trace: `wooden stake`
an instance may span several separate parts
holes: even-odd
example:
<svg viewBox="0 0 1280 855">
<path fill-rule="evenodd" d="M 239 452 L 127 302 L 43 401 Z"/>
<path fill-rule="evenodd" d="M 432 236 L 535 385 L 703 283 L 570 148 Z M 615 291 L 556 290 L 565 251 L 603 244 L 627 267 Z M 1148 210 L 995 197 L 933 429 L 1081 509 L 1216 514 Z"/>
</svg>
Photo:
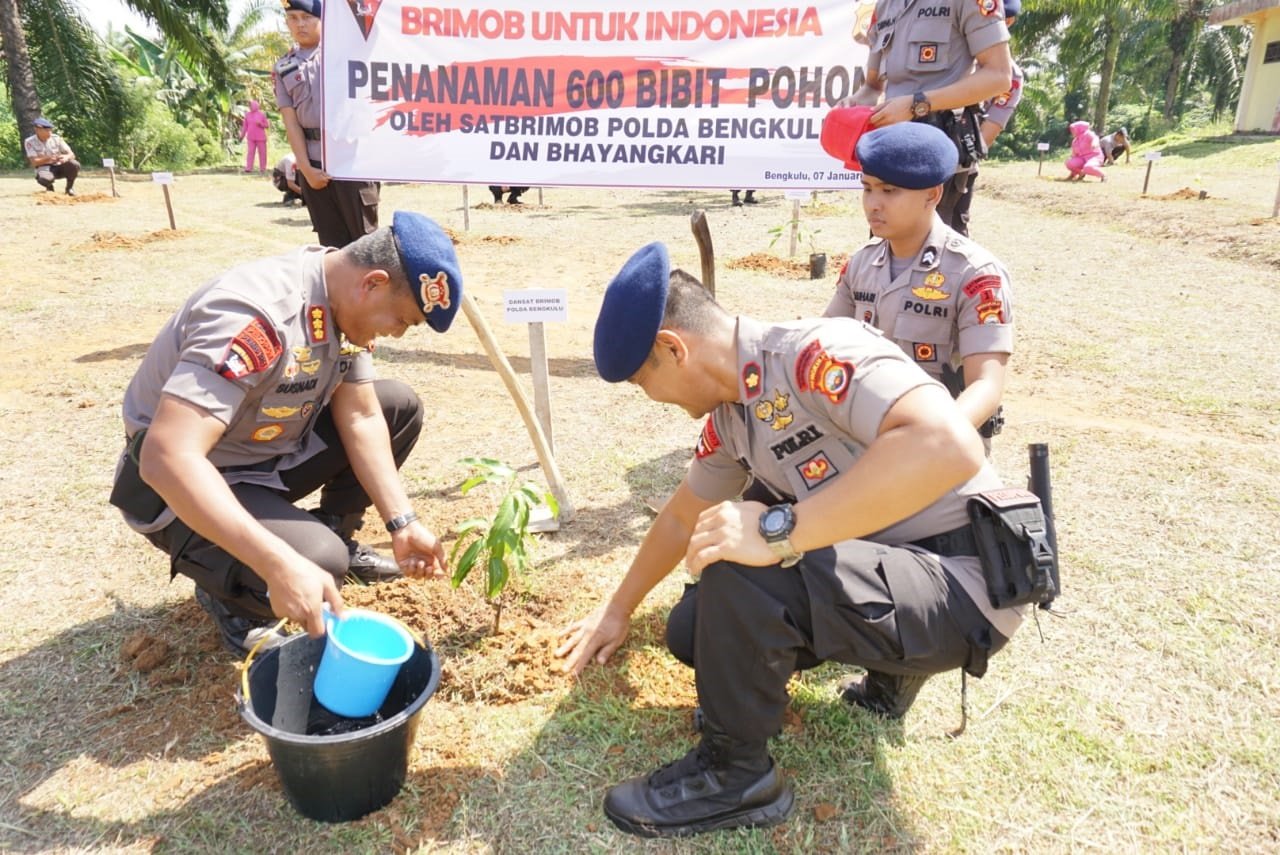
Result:
<svg viewBox="0 0 1280 855">
<path fill-rule="evenodd" d="M 1280 185 L 1278 185 L 1275 201 L 1273 207 L 1272 218 L 1280 217 Z"/>
<path fill-rule="evenodd" d="M 798 199 L 793 201 L 793 207 L 790 238 L 790 250 L 789 255 L 793 258 L 797 251 L 797 249 L 800 209 L 800 202 Z"/>
<path fill-rule="evenodd" d="M 167 183 L 162 185 L 167 212 L 171 230 L 176 230 L 176 226 L 174 214 L 169 191 L 169 186 Z"/>
<path fill-rule="evenodd" d="M 1039 150 L 1039 162 L 1038 166 L 1037 175 L 1039 178 L 1042 174 L 1042 170 L 1044 158 L 1044 152 Z"/>
<path fill-rule="evenodd" d="M 109 169 L 111 187 L 112 197 L 119 197 L 120 194 L 117 192 L 115 180 L 114 168 L 113 167 Z"/>
<path fill-rule="evenodd" d="M 1146 195 L 1148 191 L 1148 187 L 1154 161 L 1155 160 L 1147 160 L 1147 167 L 1145 175 L 1142 194 Z"/>
<path fill-rule="evenodd" d="M 691 228 L 699 251 L 701 266 L 702 283 L 713 298 L 715 295 L 715 270 L 714 251 L 710 233 L 704 210 L 696 210 L 691 217 Z"/>
<path fill-rule="evenodd" d="M 550 454 L 554 457 L 555 452 L 551 404 L 550 397 L 548 363 L 544 322 L 532 322 L 527 325 L 529 329 L 531 374 L 533 380 L 535 411 L 546 438 Z"/>
<path fill-rule="evenodd" d="M 538 201 L 538 206 L 541 207 L 543 206 L 543 189 L 540 185 L 537 189 Z"/>
<path fill-rule="evenodd" d="M 469 186 L 464 184 L 462 188 L 463 194 L 464 231 L 469 231 Z"/>
<path fill-rule="evenodd" d="M 547 440 L 508 361 L 499 348 L 488 326 L 471 296 L 464 293 L 461 303 L 464 312 L 476 333 L 489 358 L 514 401 L 533 443 L 550 488 L 560 507 L 560 519 L 566 523 L 573 519 L 576 512 L 569 498 L 566 487 Z"/>
</svg>

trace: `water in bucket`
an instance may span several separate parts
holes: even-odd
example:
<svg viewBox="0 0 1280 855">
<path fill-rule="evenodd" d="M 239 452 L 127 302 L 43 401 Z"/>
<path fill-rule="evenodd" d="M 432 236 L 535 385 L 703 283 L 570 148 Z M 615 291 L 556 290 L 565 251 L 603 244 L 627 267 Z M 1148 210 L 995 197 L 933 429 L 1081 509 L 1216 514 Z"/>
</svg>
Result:
<svg viewBox="0 0 1280 855">
<path fill-rule="evenodd" d="M 315 679 L 314 688 L 315 698 L 328 710 L 344 718 L 359 719 L 374 716 L 384 700 L 401 666 L 414 651 L 414 638 L 400 622 L 379 613 L 360 609 L 348 609 L 341 621 L 326 615 L 327 641 Z"/>
</svg>

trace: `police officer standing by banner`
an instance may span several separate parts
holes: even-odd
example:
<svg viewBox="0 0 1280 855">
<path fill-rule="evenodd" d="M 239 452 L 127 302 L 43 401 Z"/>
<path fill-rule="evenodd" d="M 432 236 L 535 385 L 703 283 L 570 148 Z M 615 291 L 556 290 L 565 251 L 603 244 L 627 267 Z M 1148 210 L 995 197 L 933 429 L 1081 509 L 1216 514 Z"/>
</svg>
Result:
<svg viewBox="0 0 1280 855">
<path fill-rule="evenodd" d="M 871 121 L 875 127 L 907 121 L 924 121 L 938 126 L 951 137 L 959 153 L 959 170 L 946 187 L 938 212 L 944 222 L 962 235 L 968 235 L 968 210 L 972 195 L 971 177 L 985 153 L 980 131 L 981 113 L 979 104 L 1011 90 L 1012 62 L 1002 0 L 879 0 L 868 34 L 869 47 L 865 83 L 852 98 L 853 103 L 871 105 L 884 95 Z"/>
<path fill-rule="evenodd" d="M 842 270 L 825 315 L 853 317 L 879 329 L 927 373 L 947 387 L 966 416 L 988 442 L 1003 425 L 1000 404 L 1013 345 L 1013 314 L 1009 273 L 993 254 L 945 225 L 933 212 L 958 161 L 954 147 L 939 129 L 922 123 L 904 123 L 876 129 L 854 140 L 837 140 L 824 132 L 824 144 L 848 164 L 850 151 L 863 175 L 862 203 L 874 240 L 855 253 Z M 865 111 L 867 107 L 837 108 L 841 112 Z"/>
<path fill-rule="evenodd" d="M 826 660 L 862 665 L 869 675 L 843 692 L 846 701 L 876 712 L 901 716 L 929 675 L 958 668 L 979 677 L 1023 620 L 1019 607 L 997 608 L 988 598 L 975 532 L 967 520 L 966 498 L 1000 486 L 975 432 L 947 392 L 875 331 L 848 318 L 825 318 L 770 324 L 727 314 L 694 277 L 670 267 L 666 248 L 656 242 L 633 254 L 607 288 L 595 330 L 594 361 L 603 380 L 636 384 L 654 401 L 675 404 L 706 422 L 686 477 L 654 521 L 623 580 L 602 607 L 565 629 L 557 654 L 567 658 L 566 670 L 578 672 L 592 662 L 603 663 L 623 643 L 634 608 L 682 560 L 699 581 L 671 611 L 666 643 L 677 658 L 693 666 L 704 723 L 700 744 L 676 762 L 613 787 L 605 797 L 604 812 L 620 829 L 643 836 L 682 836 L 716 829 L 779 824 L 793 808 L 793 791 L 770 757 L 767 742 L 781 729 L 791 674 Z M 771 505 L 734 501 L 753 478 L 777 497 Z"/>
<path fill-rule="evenodd" d="M 241 654 L 259 643 L 278 643 L 269 630 L 276 617 L 288 617 L 316 636 L 323 633 L 322 606 L 343 609 L 339 588 L 349 572 L 367 581 L 443 574 L 446 562 L 440 541 L 418 521 L 397 472 L 415 445 L 423 424 L 422 404 L 407 384 L 375 378 L 371 350 L 377 335 L 399 336 L 421 322 L 441 333 L 448 329 L 461 301 L 462 279 L 451 241 L 437 224 L 418 214 L 397 211 L 391 228 L 380 229 L 340 250 L 312 246 L 235 267 L 199 288 L 162 328 L 124 394 L 123 412 L 127 445 L 118 463 L 111 500 L 132 527 L 169 556 L 171 576 L 181 572 L 196 582 L 196 598 L 214 620 L 228 649 Z M 390 536 L 395 559 L 386 558 L 351 540 L 370 504 L 376 506 Z M 292 504 L 318 489 L 319 507 L 309 512 Z"/>
<path fill-rule="evenodd" d="M 334 180 L 324 171 L 321 132 L 322 115 L 321 70 L 321 0 L 282 0 L 287 27 L 296 44 L 273 68 L 275 95 L 290 146 L 296 158 L 303 198 L 321 246 L 341 247 L 378 228 L 379 186 L 377 182 Z"/>
</svg>

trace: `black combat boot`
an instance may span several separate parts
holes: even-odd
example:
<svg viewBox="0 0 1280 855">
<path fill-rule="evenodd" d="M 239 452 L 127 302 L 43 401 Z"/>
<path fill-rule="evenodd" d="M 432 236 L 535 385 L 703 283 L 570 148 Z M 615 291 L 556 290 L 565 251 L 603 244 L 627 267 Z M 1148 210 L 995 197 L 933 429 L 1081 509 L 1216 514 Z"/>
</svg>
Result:
<svg viewBox="0 0 1280 855">
<path fill-rule="evenodd" d="M 348 572 L 362 582 L 373 583 L 400 578 L 404 573 L 394 559 L 381 555 L 371 547 L 356 542 L 353 538 L 355 531 L 361 527 L 363 519 L 363 512 L 341 515 L 331 514 L 318 508 L 309 512 L 342 538 L 347 547 L 349 555 Z"/>
<path fill-rule="evenodd" d="M 895 675 L 869 670 L 865 676 L 849 680 L 841 685 L 841 697 L 845 702 L 890 719 L 901 719 L 914 702 L 918 694 L 930 675 Z"/>
<path fill-rule="evenodd" d="M 742 201 L 746 204 L 758 204 L 758 200 L 754 197 L 754 190 L 746 190 Z"/>
<path fill-rule="evenodd" d="M 739 196 L 739 190 L 732 190 L 732 206 L 737 207 L 742 206 L 742 202 Z"/>
<path fill-rule="evenodd" d="M 780 774 L 769 755 L 765 743 L 742 743 L 720 732 L 708 723 L 700 744 L 683 757 L 647 775 L 629 779 L 611 788 L 604 799 L 604 813 L 619 829 L 643 837 L 680 837 L 732 827 L 765 827 L 783 822 L 794 806 L 794 794 L 788 781 Z"/>
</svg>

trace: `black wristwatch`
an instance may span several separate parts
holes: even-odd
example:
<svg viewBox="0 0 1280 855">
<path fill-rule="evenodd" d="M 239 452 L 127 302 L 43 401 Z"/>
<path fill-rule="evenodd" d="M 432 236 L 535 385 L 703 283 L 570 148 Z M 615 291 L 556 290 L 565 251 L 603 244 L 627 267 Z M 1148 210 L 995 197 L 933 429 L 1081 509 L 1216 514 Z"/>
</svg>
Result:
<svg viewBox="0 0 1280 855">
<path fill-rule="evenodd" d="M 386 528 L 389 533 L 393 533 L 401 529 L 405 528 L 413 522 L 418 520 L 417 514 L 412 511 L 396 516 L 386 522 Z"/>
<path fill-rule="evenodd" d="M 917 119 L 921 119 L 926 117 L 932 112 L 931 105 L 923 90 L 918 90 L 913 93 L 911 109 L 912 116 Z"/>
<path fill-rule="evenodd" d="M 796 518 L 793 505 L 788 502 L 769 507 L 759 519 L 758 529 L 760 534 L 780 561 L 783 568 L 790 567 L 799 561 L 803 554 L 796 551 L 789 538 L 796 525 Z"/>
</svg>

